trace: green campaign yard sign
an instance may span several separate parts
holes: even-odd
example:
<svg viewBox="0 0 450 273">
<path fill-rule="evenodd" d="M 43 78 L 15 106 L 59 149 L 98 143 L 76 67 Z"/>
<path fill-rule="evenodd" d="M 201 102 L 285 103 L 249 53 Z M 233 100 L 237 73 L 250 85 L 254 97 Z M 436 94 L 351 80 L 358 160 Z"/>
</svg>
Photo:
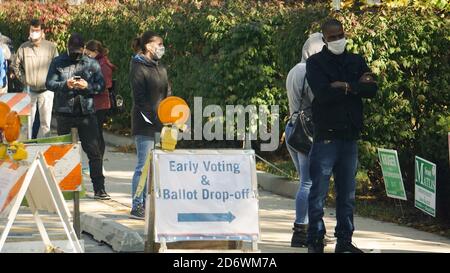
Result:
<svg viewBox="0 0 450 273">
<path fill-rule="evenodd" d="M 435 164 L 417 156 L 415 158 L 415 207 L 432 216 L 435 217 L 436 213 L 436 164 Z"/>
<path fill-rule="evenodd" d="M 393 198 L 404 200 L 407 200 L 401 173 L 400 166 L 398 158 L 397 151 L 394 150 L 378 148 L 378 152 L 380 163 L 382 170 L 387 196 Z"/>
</svg>

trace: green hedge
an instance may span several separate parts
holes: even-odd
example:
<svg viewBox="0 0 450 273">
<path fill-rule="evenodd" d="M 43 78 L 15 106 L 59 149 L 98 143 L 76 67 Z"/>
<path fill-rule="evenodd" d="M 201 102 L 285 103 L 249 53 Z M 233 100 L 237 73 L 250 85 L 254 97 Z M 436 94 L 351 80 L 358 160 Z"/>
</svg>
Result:
<svg viewBox="0 0 450 273">
<path fill-rule="evenodd" d="M 60 50 L 64 51 L 69 32 L 76 31 L 82 33 L 86 39 L 99 39 L 109 47 L 111 60 L 120 67 L 117 76 L 120 91 L 126 100 L 127 106 L 131 106 L 128 70 L 131 54 L 130 42 L 137 34 L 149 29 L 156 30 L 164 37 L 167 50 L 164 60 L 168 67 L 169 76 L 175 94 L 191 102 L 194 96 L 203 96 L 204 104 L 280 104 L 282 118 L 288 113 L 285 80 L 287 73 L 300 59 L 302 45 L 309 34 L 319 29 L 320 24 L 331 12 L 324 3 L 308 4 L 296 1 L 251 1 L 132 1 L 98 2 L 75 7 L 59 4 L 27 4 L 15 1 L 3 5 L 0 11 L 0 32 L 13 38 L 16 47 L 27 38 L 28 19 L 34 16 L 41 16 L 48 25 L 47 39 L 56 41 Z M 374 72 L 378 75 L 380 90 L 377 97 L 366 103 L 366 127 L 360 147 L 361 166 L 368 171 L 374 192 L 383 192 L 384 188 L 376 156 L 376 147 L 386 147 L 398 150 L 404 178 L 410 201 L 414 190 L 414 154 L 438 164 L 438 213 L 441 218 L 450 219 L 450 202 L 444 200 L 450 195 L 450 175 L 447 142 L 447 133 L 450 129 L 449 91 L 450 77 L 449 61 L 450 35 L 449 21 L 447 17 L 448 5 L 442 5 L 443 1 L 430 0 L 425 3 L 436 8 L 411 6 L 398 9 L 356 7 L 335 15 L 343 21 L 349 38 L 348 50 L 363 54 Z M 117 128 L 129 128 L 129 113 L 112 121 Z"/>
</svg>

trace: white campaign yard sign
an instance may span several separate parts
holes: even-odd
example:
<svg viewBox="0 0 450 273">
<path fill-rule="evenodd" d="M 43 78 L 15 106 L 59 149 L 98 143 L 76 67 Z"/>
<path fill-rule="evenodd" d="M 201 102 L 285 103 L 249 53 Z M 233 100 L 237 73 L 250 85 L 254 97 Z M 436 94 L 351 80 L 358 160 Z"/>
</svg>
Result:
<svg viewBox="0 0 450 273">
<path fill-rule="evenodd" d="M 259 223 L 256 172 L 254 151 L 248 150 L 177 150 L 173 152 L 153 150 L 153 166 L 156 198 L 155 203 L 155 241 L 160 243 L 162 239 L 166 242 L 188 240 L 242 240 L 251 241 L 259 238 Z"/>
</svg>

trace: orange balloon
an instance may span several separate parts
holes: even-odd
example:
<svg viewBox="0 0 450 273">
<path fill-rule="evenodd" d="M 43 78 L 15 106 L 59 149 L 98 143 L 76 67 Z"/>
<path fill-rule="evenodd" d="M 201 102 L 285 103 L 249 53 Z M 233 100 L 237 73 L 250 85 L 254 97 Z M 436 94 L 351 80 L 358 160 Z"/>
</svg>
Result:
<svg viewBox="0 0 450 273">
<path fill-rule="evenodd" d="M 4 129 L 6 124 L 6 118 L 11 109 L 10 108 L 6 103 L 2 102 L 0 102 L 0 130 Z"/>
<path fill-rule="evenodd" d="M 190 114 L 190 110 L 186 102 L 182 98 L 174 96 L 169 96 L 160 102 L 158 109 L 158 116 L 162 124 L 185 124 L 188 119 Z"/>
<path fill-rule="evenodd" d="M 19 115 L 14 110 L 7 115 L 6 120 L 6 125 L 4 130 L 4 134 L 6 139 L 8 142 L 12 142 L 18 139 L 20 135 L 20 129 L 21 125 Z"/>
</svg>

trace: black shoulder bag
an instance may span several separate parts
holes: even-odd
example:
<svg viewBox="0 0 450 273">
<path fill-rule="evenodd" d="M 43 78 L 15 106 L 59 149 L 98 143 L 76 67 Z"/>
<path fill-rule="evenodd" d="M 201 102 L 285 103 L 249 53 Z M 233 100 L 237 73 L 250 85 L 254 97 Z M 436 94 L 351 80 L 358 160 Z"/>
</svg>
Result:
<svg viewBox="0 0 450 273">
<path fill-rule="evenodd" d="M 305 96 L 305 90 L 306 74 L 303 80 L 303 85 L 301 94 L 300 109 L 291 116 L 291 120 L 296 113 L 297 115 L 296 119 L 293 125 L 293 129 L 288 139 L 286 143 L 298 152 L 305 154 L 309 154 L 312 145 L 313 139 L 313 127 L 311 107 L 305 108 L 302 107 Z"/>
</svg>

